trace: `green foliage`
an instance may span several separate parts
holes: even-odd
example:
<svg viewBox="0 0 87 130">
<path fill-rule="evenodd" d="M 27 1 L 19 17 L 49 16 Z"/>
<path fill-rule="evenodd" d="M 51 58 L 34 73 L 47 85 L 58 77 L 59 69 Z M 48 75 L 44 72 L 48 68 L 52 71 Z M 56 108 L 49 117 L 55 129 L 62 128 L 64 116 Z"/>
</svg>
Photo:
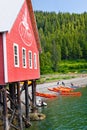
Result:
<svg viewBox="0 0 87 130">
<path fill-rule="evenodd" d="M 75 74 L 62 74 L 58 73 L 54 73 L 52 74 L 41 75 L 41 77 L 38 81 L 37 79 L 37 84 L 39 84 L 47 82 L 52 82 L 61 80 L 65 79 L 63 80 L 68 79 L 74 78 L 79 76 Z"/>
<path fill-rule="evenodd" d="M 57 15 L 55 12 L 48 13 L 50 12 L 38 12 L 36 11 L 35 13 L 37 24 L 38 29 L 41 43 L 43 53 L 40 55 L 40 62 L 41 70 L 41 74 L 56 72 L 65 72 L 63 73 L 70 71 L 78 71 L 78 72 L 86 69 L 86 63 L 78 63 L 77 60 L 78 59 L 82 60 L 83 59 L 87 60 L 87 13 L 85 12 L 82 14 L 77 14 L 63 13 L 59 12 Z M 76 63 L 72 64 L 68 63 L 64 65 L 63 63 L 61 66 L 61 61 L 63 60 L 69 60 L 76 61 Z"/>
<path fill-rule="evenodd" d="M 73 72 L 74 73 L 78 73 L 82 72 L 83 73 L 87 73 L 87 61 L 83 60 L 77 60 L 75 61 L 62 61 L 59 66 L 59 72 L 66 73 Z"/>
<path fill-rule="evenodd" d="M 43 53 L 42 51 L 42 54 L 40 56 L 40 66 L 41 74 L 42 74 L 46 73 L 44 74 L 48 73 L 52 73 L 52 69 L 50 68 L 52 68 L 51 57 L 50 53 L 49 52 Z"/>
</svg>

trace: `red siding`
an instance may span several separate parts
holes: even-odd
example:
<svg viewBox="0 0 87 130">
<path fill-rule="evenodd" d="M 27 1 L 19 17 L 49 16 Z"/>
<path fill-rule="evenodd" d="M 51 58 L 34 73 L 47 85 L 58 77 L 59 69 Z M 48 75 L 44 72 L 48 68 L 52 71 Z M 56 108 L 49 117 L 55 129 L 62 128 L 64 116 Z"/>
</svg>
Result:
<svg viewBox="0 0 87 130">
<path fill-rule="evenodd" d="M 20 81 L 23 80 L 38 79 L 40 77 L 39 62 L 38 60 L 37 63 L 38 63 L 37 65 L 37 69 L 29 69 L 28 56 L 28 51 L 31 50 L 34 56 L 34 53 L 38 54 L 37 55 L 37 60 L 39 59 L 39 54 L 35 39 L 33 29 L 32 31 L 32 26 L 30 16 L 28 10 L 27 13 L 27 21 L 29 25 L 29 27 L 31 31 L 32 36 L 28 38 L 29 34 L 28 36 L 29 33 L 25 32 L 25 29 L 23 25 L 21 23 L 21 29 L 20 26 L 20 22 L 23 20 L 23 16 L 25 12 L 26 8 L 27 10 L 27 6 L 26 2 L 25 2 L 15 22 L 14 23 L 13 27 L 12 28 L 9 33 L 7 33 L 6 43 L 7 47 L 7 57 L 8 61 L 7 65 L 8 69 L 8 82 Z M 14 42 L 15 43 L 19 45 L 19 68 L 14 67 L 14 61 L 13 46 Z M 26 48 L 26 54 L 27 64 L 27 68 L 23 68 L 22 63 L 22 47 L 25 48 Z M 23 41 L 24 39 L 26 43 L 30 42 L 28 43 L 32 42 L 32 44 L 27 46 L 27 45 L 23 43 L 25 42 Z M 21 37 L 19 33 L 21 31 Z M 20 29 L 20 30 L 19 32 L 19 27 Z M 25 35 L 23 34 L 24 32 L 25 34 Z M 27 38 L 26 36 L 27 34 Z M 23 36 L 23 40 L 22 38 Z"/>
<path fill-rule="evenodd" d="M 3 54 L 3 41 L 2 34 L 0 34 L 0 84 L 3 84 L 4 82 L 4 67 Z"/>
</svg>

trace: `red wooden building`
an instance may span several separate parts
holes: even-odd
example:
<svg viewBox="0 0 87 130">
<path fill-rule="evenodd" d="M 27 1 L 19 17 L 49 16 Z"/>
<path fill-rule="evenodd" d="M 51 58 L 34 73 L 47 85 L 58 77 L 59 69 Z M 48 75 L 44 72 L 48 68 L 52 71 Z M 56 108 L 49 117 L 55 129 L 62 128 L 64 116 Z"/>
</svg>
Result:
<svg viewBox="0 0 87 130">
<path fill-rule="evenodd" d="M 39 57 L 39 53 L 41 49 L 40 44 L 38 33 L 36 25 L 33 11 L 32 7 L 31 0 L 15 0 L 15 2 L 14 2 L 11 0 L 10 0 L 10 4 L 8 0 L 4 0 L 0 2 L 0 43 L 0 83 L 1 85 L 12 82 L 28 80 L 39 79 L 40 77 Z M 5 12 L 4 10 L 1 10 L 5 8 Z M 4 6 L 6 7 L 3 7 Z"/>
<path fill-rule="evenodd" d="M 22 122 L 24 121 L 26 127 L 30 125 L 29 111 L 30 107 L 30 102 L 32 102 L 32 112 L 36 106 L 36 79 L 39 79 L 40 77 L 39 55 L 39 54 L 41 50 L 39 37 L 33 10 L 31 0 L 3 0 L 1 1 L 0 2 L 0 108 L 3 109 L 2 115 L 1 115 L 0 114 L 0 118 L 3 122 L 3 130 L 8 130 L 12 127 L 18 130 L 18 129 L 23 130 L 23 124 Z M 25 117 L 23 117 L 21 109 L 21 105 L 22 101 L 21 96 L 22 91 L 25 91 L 25 103 L 24 101 L 25 109 Z M 28 85 L 28 80 L 31 81 L 32 92 L 31 97 L 29 96 L 28 89 L 29 83 Z M 13 119 L 14 121 L 15 116 L 16 116 L 18 120 L 18 124 L 19 125 L 15 126 Z M 20 86 L 20 81 L 24 81 L 24 82 L 23 86 Z M 12 113 L 9 115 L 9 119 L 8 117 L 8 113 Z M 1 116 L 4 117 L 2 119 Z M 16 112 L 17 109 L 17 114 Z"/>
</svg>

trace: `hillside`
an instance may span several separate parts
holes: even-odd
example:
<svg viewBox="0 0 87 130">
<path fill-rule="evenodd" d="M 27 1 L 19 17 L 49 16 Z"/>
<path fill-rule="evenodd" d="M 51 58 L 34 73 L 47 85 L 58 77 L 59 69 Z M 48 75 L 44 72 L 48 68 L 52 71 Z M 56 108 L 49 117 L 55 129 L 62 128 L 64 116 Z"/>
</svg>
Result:
<svg viewBox="0 0 87 130">
<path fill-rule="evenodd" d="M 60 63 L 61 60 L 74 60 L 74 61 L 78 59 L 83 59 L 87 60 L 87 13 L 85 12 L 82 14 L 77 14 L 63 13 L 59 12 L 57 15 L 55 12 L 47 13 L 49 12 L 37 12 L 36 10 L 35 14 L 38 28 L 39 32 L 40 39 L 42 48 L 42 53 L 40 56 L 41 74 L 50 72 L 58 72 L 58 67 Z"/>
</svg>

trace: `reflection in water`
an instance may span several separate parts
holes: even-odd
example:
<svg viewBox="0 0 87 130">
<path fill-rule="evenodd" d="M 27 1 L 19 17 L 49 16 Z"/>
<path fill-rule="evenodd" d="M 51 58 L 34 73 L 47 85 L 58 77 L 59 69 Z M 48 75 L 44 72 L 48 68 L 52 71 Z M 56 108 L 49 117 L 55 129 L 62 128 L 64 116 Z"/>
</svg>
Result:
<svg viewBox="0 0 87 130">
<path fill-rule="evenodd" d="M 32 122 L 32 126 L 29 128 L 24 130 L 87 130 L 87 87 L 83 88 L 81 88 L 78 90 L 82 92 L 82 96 L 80 97 L 67 97 L 69 96 L 65 97 L 59 96 L 58 98 L 52 99 L 49 100 L 48 98 L 47 102 L 48 106 L 45 108 L 39 109 L 40 111 L 46 115 L 46 119 L 45 119 L 41 121 L 36 121 Z"/>
</svg>

